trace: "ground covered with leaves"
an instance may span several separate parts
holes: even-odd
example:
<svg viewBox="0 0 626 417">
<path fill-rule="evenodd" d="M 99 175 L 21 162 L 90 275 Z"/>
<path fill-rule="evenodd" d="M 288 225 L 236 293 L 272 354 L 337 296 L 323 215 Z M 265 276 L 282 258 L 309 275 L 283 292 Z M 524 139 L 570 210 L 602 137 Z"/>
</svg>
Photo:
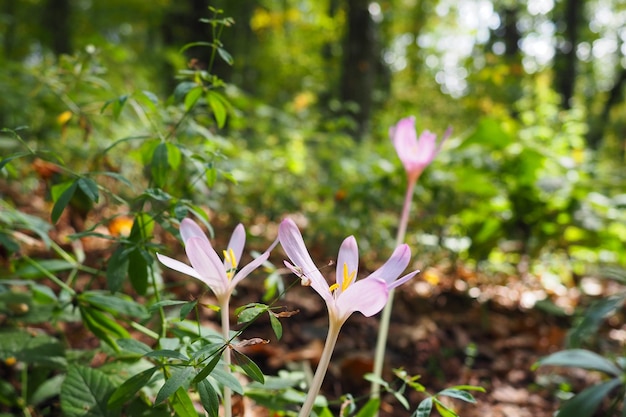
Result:
<svg viewBox="0 0 626 417">
<path fill-rule="evenodd" d="M 401 384 L 396 374 L 401 370 L 410 376 L 421 376 L 418 380 L 431 393 L 457 385 L 474 385 L 484 387 L 485 393 L 475 393 L 477 404 L 469 404 L 452 400 L 449 405 L 462 416 L 551 417 L 569 391 L 578 392 L 600 378 L 592 373 L 532 367 L 538 359 L 563 348 L 578 307 L 589 304 L 590 300 L 617 292 L 619 288 L 607 281 L 585 278 L 570 286 L 561 285 L 548 288 L 539 278 L 501 275 L 486 276 L 459 263 L 425 265 L 418 252 L 414 257 L 416 264 L 424 272 L 396 292 L 384 379 L 396 390 Z M 268 375 L 281 375 L 293 371 L 313 372 L 322 351 L 328 320 L 325 305 L 312 288 L 300 286 L 299 279 L 285 271 L 282 278 L 287 290 L 281 298 L 270 300 L 280 313 L 283 330 L 282 338 L 278 341 L 266 316 L 262 317 L 245 329 L 240 339 L 262 341 L 241 349 Z M 367 318 L 355 313 L 343 327 L 322 391 L 337 414 L 348 392 L 360 406 L 367 400 L 370 384 L 363 377 L 372 370 L 379 318 Z M 50 233 L 51 239 L 64 246 L 79 245 L 85 256 L 85 264 L 98 269 L 105 265 L 112 251 L 109 240 L 90 237 L 70 243 L 66 237 L 75 231 L 76 221 L 68 210 Z M 216 302 L 205 287 L 191 278 L 166 270 L 163 283 L 174 299 L 189 301 L 196 299 L 207 306 Z M 262 301 L 268 292 L 263 276 L 257 275 L 242 281 L 234 295 L 233 307 Z M 96 349 L 101 342 L 78 323 L 63 325 L 63 339 L 75 350 Z M 383 396 L 381 416 L 410 416 L 425 395 L 408 389 L 403 393 L 412 407 L 408 411 L 390 393 Z M 4 193 L 23 206 L 24 212 L 45 218 L 51 209 L 43 196 L 20 196 L 6 186 Z M 625 339 L 621 313 L 611 318 L 603 332 L 604 343 L 619 348 Z M 162 230 L 155 235 L 169 255 L 184 259 L 180 242 Z M 241 416 L 272 416 L 266 408 L 247 399 L 235 402 Z M 232 228 L 230 220 L 215 217 L 216 247 L 224 246 Z M 254 227 L 253 242 L 270 241 L 277 224 L 267 224 Z M 219 329 L 219 314 L 209 308 L 199 308 L 202 324 Z M 33 247 L 25 244 L 21 254 L 41 258 L 54 256 L 33 239 Z M 106 289 L 105 281 L 78 277 L 76 289 Z M 117 229 L 125 226 L 118 221 L 101 228 L 103 235 L 124 233 Z M 9 363 L 4 363 L 2 372 L 6 378 L 17 378 Z M 277 249 L 270 260 L 280 266 L 285 255 Z M 321 260 L 329 251 L 323 248 L 310 248 Z M 106 355 L 95 355 L 93 367 L 106 362 Z M 44 326 L 51 336 L 58 337 L 58 328 Z M 323 267 L 325 275 L 332 275 L 333 267 Z M 87 223 L 96 224 L 100 219 L 88 217 Z M 377 265 L 364 265 L 362 270 L 373 269 Z"/>
</svg>

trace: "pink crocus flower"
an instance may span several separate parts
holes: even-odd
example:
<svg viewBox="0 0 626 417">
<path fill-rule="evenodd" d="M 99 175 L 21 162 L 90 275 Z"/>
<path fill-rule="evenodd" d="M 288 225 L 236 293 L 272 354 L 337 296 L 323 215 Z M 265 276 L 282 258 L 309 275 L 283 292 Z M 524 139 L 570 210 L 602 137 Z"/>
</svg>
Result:
<svg viewBox="0 0 626 417">
<path fill-rule="evenodd" d="M 377 270 L 367 277 L 357 281 L 358 263 L 359 259 L 357 243 L 353 236 L 349 236 L 343 241 L 338 254 L 336 274 L 336 283 L 330 286 L 315 265 L 306 248 L 301 233 L 292 219 L 284 219 L 280 225 L 278 234 L 281 245 L 293 264 L 285 261 L 285 265 L 294 273 L 301 278 L 304 285 L 310 285 L 326 302 L 331 322 L 341 326 L 353 312 L 358 311 L 368 317 L 380 312 L 387 302 L 389 291 L 414 277 L 420 271 L 415 271 L 397 279 L 408 265 L 411 255 L 410 248 L 405 244 L 398 246 L 388 261 Z"/>
<path fill-rule="evenodd" d="M 227 301 L 238 283 L 269 258 L 269 250 L 264 253 L 237 272 L 238 265 L 242 255 L 246 237 L 245 230 L 242 224 L 238 225 L 233 232 L 227 247 L 223 252 L 224 261 L 222 261 L 212 246 L 208 238 L 199 225 L 192 220 L 187 218 L 181 222 L 180 231 L 191 266 L 179 261 L 157 253 L 157 257 L 162 264 L 174 270 L 191 276 L 205 283 L 213 292 L 220 303 Z"/>
<path fill-rule="evenodd" d="M 439 152 L 444 141 L 449 137 L 451 130 L 447 130 L 442 140 L 437 144 L 437 135 L 427 130 L 423 131 L 418 140 L 415 125 L 415 117 L 411 116 L 402 119 L 394 126 L 389 129 L 389 134 L 399 157 L 404 166 L 410 179 L 417 179 L 423 171 L 433 160 Z"/>
</svg>

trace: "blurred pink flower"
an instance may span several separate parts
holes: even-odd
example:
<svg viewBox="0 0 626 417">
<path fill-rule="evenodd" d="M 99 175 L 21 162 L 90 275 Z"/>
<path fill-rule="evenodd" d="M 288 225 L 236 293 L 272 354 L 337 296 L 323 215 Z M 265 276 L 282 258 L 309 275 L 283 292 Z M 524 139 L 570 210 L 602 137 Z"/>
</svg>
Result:
<svg viewBox="0 0 626 417">
<path fill-rule="evenodd" d="M 389 131 L 390 137 L 396 149 L 398 155 L 405 168 L 410 179 L 417 179 L 423 171 L 433 160 L 440 150 L 443 143 L 451 133 L 450 129 L 447 130 L 442 140 L 437 144 L 437 135 L 427 130 L 423 131 L 418 140 L 415 125 L 415 117 L 412 116 L 401 119 L 396 125 L 391 127 Z"/>
<path fill-rule="evenodd" d="M 310 285 L 326 302 L 329 313 L 330 320 L 341 326 L 353 312 L 358 311 L 369 317 L 379 312 L 386 304 L 390 290 L 404 283 L 416 275 L 420 271 L 415 271 L 397 279 L 408 265 L 411 255 L 408 245 L 404 244 L 397 247 L 388 261 L 377 270 L 364 279 L 356 281 L 359 261 L 357 243 L 353 236 L 346 238 L 341 245 L 338 256 L 336 274 L 336 283 L 330 286 L 313 262 L 306 248 L 301 234 L 293 220 L 285 219 L 279 226 L 279 240 L 285 252 L 293 263 L 285 262 L 286 266 L 295 274 L 301 278 L 306 285 Z"/>
<path fill-rule="evenodd" d="M 157 253 L 158 260 L 167 267 L 177 271 L 191 276 L 205 283 L 213 292 L 220 303 L 229 299 L 236 285 L 269 258 L 269 250 L 264 253 L 237 272 L 237 268 L 242 255 L 246 237 L 243 225 L 239 224 L 234 230 L 226 250 L 223 251 L 224 258 L 223 262 L 212 246 L 208 238 L 199 225 L 190 219 L 185 219 L 181 222 L 180 231 L 191 266 L 179 261 Z"/>
</svg>

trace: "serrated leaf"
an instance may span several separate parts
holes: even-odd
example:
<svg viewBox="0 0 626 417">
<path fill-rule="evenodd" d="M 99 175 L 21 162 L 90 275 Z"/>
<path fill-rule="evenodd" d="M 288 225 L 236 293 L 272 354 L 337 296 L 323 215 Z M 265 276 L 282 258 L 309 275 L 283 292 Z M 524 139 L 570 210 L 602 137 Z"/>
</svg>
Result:
<svg viewBox="0 0 626 417">
<path fill-rule="evenodd" d="M 99 199 L 99 192 L 98 187 L 96 182 L 90 178 L 84 177 L 80 177 L 77 182 L 79 188 L 80 188 L 90 201 L 97 203 Z"/>
<path fill-rule="evenodd" d="M 245 355 L 233 349 L 231 352 L 233 361 L 234 364 L 240 366 L 245 374 L 255 381 L 260 383 L 264 383 L 264 376 L 262 372 L 258 366 L 251 359 Z"/>
<path fill-rule="evenodd" d="M 120 407 L 125 403 L 130 400 L 145 386 L 146 386 L 158 368 L 154 367 L 143 371 L 133 376 L 120 385 L 111 395 L 107 403 L 109 408 L 116 408 Z"/>
<path fill-rule="evenodd" d="M 127 274 L 129 262 L 128 252 L 124 246 L 120 245 L 111 256 L 108 261 L 106 274 L 107 284 L 110 291 L 115 292 L 120 290 Z"/>
<path fill-rule="evenodd" d="M 557 352 L 539 360 L 536 365 L 541 366 L 550 365 L 557 366 L 574 367 L 604 372 L 616 376 L 620 375 L 622 372 L 617 366 L 605 358 L 593 352 L 582 349 L 572 349 Z"/>
<path fill-rule="evenodd" d="M 107 402 L 114 389 L 113 385 L 107 378 L 105 374 L 98 370 L 78 365 L 72 365 L 69 369 L 66 377 L 61 387 L 61 408 L 65 417 L 113 417 L 119 415 L 119 412 L 108 409 Z"/>
<path fill-rule="evenodd" d="M 53 191 L 57 187 L 64 187 L 63 191 L 58 197 L 55 201 L 51 214 L 51 220 L 53 224 L 56 224 L 64 210 L 67 206 L 74 195 L 76 191 L 78 186 L 76 181 L 72 181 L 70 182 L 57 185 L 53 187 Z M 54 191 L 52 193 L 54 196 Z"/>
<path fill-rule="evenodd" d="M 185 96 L 184 103 L 185 111 L 189 111 L 196 103 L 201 96 L 203 92 L 203 88 L 202 86 L 198 86 L 191 89 L 187 92 Z"/>
<path fill-rule="evenodd" d="M 159 391 L 155 400 L 155 404 L 159 404 L 168 398 L 174 395 L 175 392 L 180 389 L 186 391 L 195 375 L 195 369 L 191 366 L 185 366 L 181 367 L 173 368 L 172 374 L 170 378 L 166 380 L 164 384 Z"/>
<path fill-rule="evenodd" d="M 429 417 L 432 410 L 433 401 L 432 397 L 427 397 L 419 404 L 417 410 L 413 413 L 412 417 Z"/>
<path fill-rule="evenodd" d="M 25 330 L 11 329 L 12 330 L 0 331 L 0 360 L 4 361 L 10 358 L 15 358 L 17 361 L 32 365 L 40 365 L 49 366 L 55 368 L 64 368 L 67 364 L 63 347 L 57 339 L 44 334 L 32 334 Z"/>
<path fill-rule="evenodd" d="M 475 403 L 476 401 L 474 397 L 468 392 L 450 388 L 449 389 L 445 389 L 441 391 L 436 395 L 441 396 L 445 396 L 453 398 L 458 399 L 471 403 Z"/>
<path fill-rule="evenodd" d="M 201 380 L 197 385 L 197 390 L 199 394 L 201 402 L 205 410 L 206 410 L 210 417 L 218 417 L 219 409 L 219 400 L 218 395 L 210 382 L 206 380 Z"/>
<path fill-rule="evenodd" d="M 281 324 L 279 319 L 275 317 L 273 313 L 269 312 L 270 323 L 273 330 L 278 340 L 280 340 L 282 336 L 282 324 Z"/>
</svg>

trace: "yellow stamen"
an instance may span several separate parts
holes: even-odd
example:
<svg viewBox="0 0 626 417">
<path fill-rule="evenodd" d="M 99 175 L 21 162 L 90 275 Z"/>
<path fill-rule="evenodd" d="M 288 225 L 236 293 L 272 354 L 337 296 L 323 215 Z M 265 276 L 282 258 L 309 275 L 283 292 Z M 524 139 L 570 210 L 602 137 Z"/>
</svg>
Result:
<svg viewBox="0 0 626 417">
<path fill-rule="evenodd" d="M 224 259 L 227 264 L 230 264 L 231 268 L 227 269 L 226 274 L 227 272 L 227 277 L 229 280 L 233 277 L 236 270 L 237 261 L 234 252 L 232 248 L 229 248 L 228 251 L 226 250 L 223 251 Z"/>
<path fill-rule="evenodd" d="M 342 291 L 345 291 L 349 286 L 352 282 L 355 276 L 356 272 L 357 271 L 348 272 L 348 267 L 347 263 L 344 263 L 343 270 L 343 276 L 344 278 L 342 282 Z"/>
<path fill-rule="evenodd" d="M 343 268 L 343 278 L 341 288 L 343 293 L 351 284 L 354 279 L 356 274 L 356 270 L 351 272 L 348 271 L 348 267 L 347 263 L 344 263 Z M 339 288 L 339 283 L 334 283 L 336 284 L 332 284 L 329 288 L 331 292 L 332 292 Z"/>
</svg>

